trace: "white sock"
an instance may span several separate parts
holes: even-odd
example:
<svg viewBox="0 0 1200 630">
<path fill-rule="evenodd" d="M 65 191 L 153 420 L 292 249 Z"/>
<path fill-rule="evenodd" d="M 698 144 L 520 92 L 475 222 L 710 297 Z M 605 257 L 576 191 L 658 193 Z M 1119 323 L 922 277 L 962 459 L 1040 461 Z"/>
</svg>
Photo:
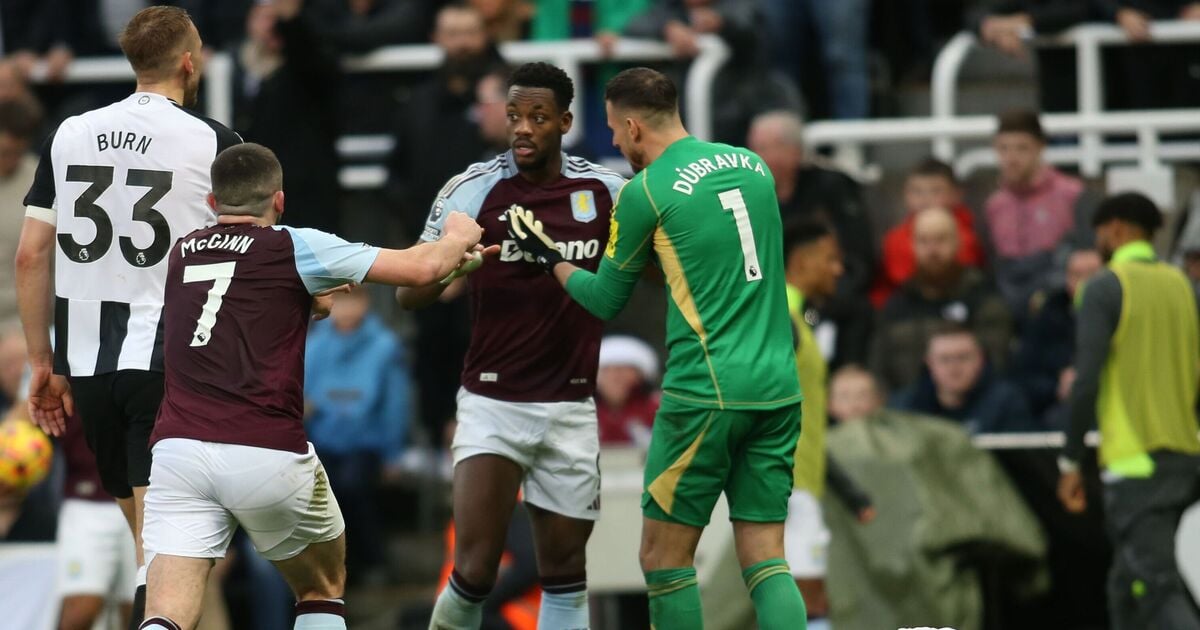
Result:
<svg viewBox="0 0 1200 630">
<path fill-rule="evenodd" d="M 810 630 L 830 630 L 831 626 L 828 618 L 821 618 L 817 619 L 811 619 L 807 621 L 807 628 Z"/>
<path fill-rule="evenodd" d="M 442 591 L 436 602 L 430 622 L 429 630 L 478 630 L 482 622 L 482 602 L 472 602 L 457 593 L 453 587 L 447 585 Z"/>
<path fill-rule="evenodd" d="M 136 575 L 136 586 L 145 586 L 147 583 L 148 565 L 148 561 L 147 564 L 138 567 Z"/>
<path fill-rule="evenodd" d="M 295 607 L 296 615 L 293 630 L 343 630 L 347 628 L 344 616 L 345 607 L 343 599 L 330 599 L 328 600 L 309 600 L 298 602 Z"/>
<path fill-rule="evenodd" d="M 590 621 L 589 615 L 588 599 L 586 589 L 567 593 L 542 592 L 537 626 L 539 630 L 588 630 Z"/>
<path fill-rule="evenodd" d="M 305 613 L 297 616 L 293 627 L 294 630 L 346 630 L 347 626 L 344 618 L 340 615 L 325 613 Z"/>
<path fill-rule="evenodd" d="M 139 630 L 180 630 L 178 625 L 176 625 L 172 620 L 157 616 L 145 620 L 139 627 Z"/>
</svg>

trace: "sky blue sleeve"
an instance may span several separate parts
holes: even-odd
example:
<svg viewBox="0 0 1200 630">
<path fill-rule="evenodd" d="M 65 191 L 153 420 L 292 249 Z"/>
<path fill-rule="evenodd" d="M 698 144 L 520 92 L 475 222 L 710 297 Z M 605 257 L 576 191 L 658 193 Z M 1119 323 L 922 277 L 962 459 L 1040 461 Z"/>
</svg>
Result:
<svg viewBox="0 0 1200 630">
<path fill-rule="evenodd" d="M 313 294 L 351 282 L 361 283 L 379 254 L 379 248 L 360 243 L 350 243 L 334 235 L 310 228 L 296 228 L 288 226 L 276 226 L 289 233 L 293 241 L 297 271 L 309 293 Z"/>
<path fill-rule="evenodd" d="M 598 177 L 608 190 L 615 206 L 621 190 L 628 181 L 616 173 L 606 169 L 600 173 Z"/>
<path fill-rule="evenodd" d="M 439 192 L 433 203 L 419 240 L 426 242 L 432 242 L 440 239 L 448 213 L 455 211 L 462 212 L 474 219 L 478 218 L 483 201 L 488 191 L 504 177 L 503 165 L 495 160 L 474 165 L 462 173 L 450 179 Z"/>
</svg>

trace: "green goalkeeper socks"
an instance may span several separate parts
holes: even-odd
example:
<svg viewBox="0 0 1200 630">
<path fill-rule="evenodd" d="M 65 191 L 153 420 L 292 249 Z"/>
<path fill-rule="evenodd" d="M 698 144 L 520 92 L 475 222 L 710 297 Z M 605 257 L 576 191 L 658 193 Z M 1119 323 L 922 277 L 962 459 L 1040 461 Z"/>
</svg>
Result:
<svg viewBox="0 0 1200 630">
<path fill-rule="evenodd" d="M 691 567 L 650 571 L 644 574 L 648 590 L 651 625 L 652 630 L 703 630 L 703 620 L 701 600 L 695 569 Z"/>
<path fill-rule="evenodd" d="M 743 578 L 752 598 L 758 621 L 760 630 L 805 630 L 807 617 L 805 604 L 785 559 L 771 559 L 752 565 L 743 571 Z"/>
</svg>

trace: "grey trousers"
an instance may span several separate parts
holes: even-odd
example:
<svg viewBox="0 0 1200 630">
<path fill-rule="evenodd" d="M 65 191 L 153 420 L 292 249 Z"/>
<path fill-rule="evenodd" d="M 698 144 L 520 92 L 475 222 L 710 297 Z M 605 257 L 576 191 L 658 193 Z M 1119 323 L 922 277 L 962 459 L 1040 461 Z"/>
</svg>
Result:
<svg viewBox="0 0 1200 630">
<path fill-rule="evenodd" d="M 1113 630 L 1200 630 L 1200 615 L 1177 567 L 1175 552 L 1176 533 L 1182 513 L 1193 503 L 1200 499 L 1200 457 L 1161 451 L 1152 455 L 1157 466 L 1153 477 L 1145 479 L 1118 479 L 1105 484 L 1104 499 L 1108 534 L 1113 545 L 1113 564 L 1109 573 L 1108 602 Z"/>
</svg>

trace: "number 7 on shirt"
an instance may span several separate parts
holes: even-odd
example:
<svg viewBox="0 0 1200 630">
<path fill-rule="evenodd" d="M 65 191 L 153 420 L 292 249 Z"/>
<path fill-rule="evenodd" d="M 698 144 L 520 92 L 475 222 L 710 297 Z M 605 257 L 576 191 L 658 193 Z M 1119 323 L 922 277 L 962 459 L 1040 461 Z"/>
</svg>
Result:
<svg viewBox="0 0 1200 630">
<path fill-rule="evenodd" d="M 217 314 L 222 305 L 223 298 L 230 285 L 236 269 L 236 261 L 218 263 L 186 266 L 184 270 L 183 283 L 203 282 L 212 281 L 213 285 L 208 292 L 207 299 L 202 308 L 190 346 L 195 347 L 207 346 L 212 337 L 212 328 L 215 324 Z"/>
</svg>

